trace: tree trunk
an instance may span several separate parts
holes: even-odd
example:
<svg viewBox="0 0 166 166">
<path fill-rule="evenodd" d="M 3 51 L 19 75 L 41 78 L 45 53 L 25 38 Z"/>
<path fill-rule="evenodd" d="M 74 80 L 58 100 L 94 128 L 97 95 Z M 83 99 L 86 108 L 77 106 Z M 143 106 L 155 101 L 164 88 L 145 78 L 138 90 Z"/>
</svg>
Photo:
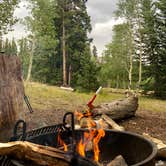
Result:
<svg viewBox="0 0 166 166">
<path fill-rule="evenodd" d="M 129 65 L 130 63 L 129 70 L 129 77 L 128 75 L 129 79 L 129 84 L 128 89 L 131 90 L 132 82 L 132 77 L 133 63 L 133 57 L 131 49 L 129 52 L 130 56 L 129 54 L 130 58 L 130 60 Z"/>
<path fill-rule="evenodd" d="M 16 121 L 21 118 L 23 117 L 23 103 L 24 89 L 22 80 L 21 65 L 20 61 L 17 56 L 6 56 L 0 55 L 0 141 L 8 141 L 12 134 L 13 127 Z"/>
<path fill-rule="evenodd" d="M 132 31 L 132 27 L 131 23 L 132 25 L 131 21 L 132 23 L 131 19 L 130 21 L 129 25 L 130 23 L 129 32 L 130 37 L 129 50 L 129 70 L 128 75 L 129 73 L 128 77 L 129 81 L 128 89 L 131 90 L 132 84 L 132 78 L 133 64 L 133 40 Z"/>
<path fill-rule="evenodd" d="M 140 87 L 142 79 L 142 45 L 140 49 L 139 63 L 139 76 L 138 85 L 138 89 L 140 89 Z"/>
<path fill-rule="evenodd" d="M 27 82 L 30 80 L 31 76 L 32 67 L 33 61 L 34 52 L 35 46 L 35 42 L 33 37 L 31 52 L 30 51 L 30 55 L 29 64 L 27 76 L 26 81 Z"/>
<path fill-rule="evenodd" d="M 63 86 L 67 86 L 67 79 L 66 64 L 66 39 L 65 30 L 64 15 L 64 9 L 63 11 L 62 15 L 63 13 L 62 24 L 62 45 L 63 59 Z"/>
<path fill-rule="evenodd" d="M 69 72 L 68 81 L 68 85 L 71 86 L 71 76 L 72 72 L 71 65 L 69 67 Z"/>
<path fill-rule="evenodd" d="M 44 165 L 57 166 L 69 166 L 70 158 L 66 153 L 62 151 L 55 148 L 50 147 L 46 146 L 39 145 L 24 141 L 25 142 L 20 141 L 16 141 L 14 142 L 4 143 L 0 143 L 0 155 L 5 156 L 3 155 L 13 157 L 14 159 L 23 160 L 21 161 L 27 160 L 31 161 L 36 164 L 46 166 Z"/>
<path fill-rule="evenodd" d="M 118 100 L 108 103 L 103 103 L 98 106 L 94 109 L 94 114 L 96 115 L 100 115 L 105 114 L 109 116 L 114 120 L 119 120 L 127 118 L 134 116 L 136 111 L 138 107 L 138 98 L 134 96 L 130 96 L 130 97 L 120 100 Z"/>
<path fill-rule="evenodd" d="M 119 75 L 117 75 L 116 84 L 116 89 L 120 88 L 119 87 Z"/>
</svg>

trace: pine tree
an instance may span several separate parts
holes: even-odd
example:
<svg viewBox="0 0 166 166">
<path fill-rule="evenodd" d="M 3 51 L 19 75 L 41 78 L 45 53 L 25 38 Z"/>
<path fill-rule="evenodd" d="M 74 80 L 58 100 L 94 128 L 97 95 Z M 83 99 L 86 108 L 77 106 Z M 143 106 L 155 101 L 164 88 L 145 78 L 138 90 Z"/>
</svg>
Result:
<svg viewBox="0 0 166 166">
<path fill-rule="evenodd" d="M 44 82 L 61 85 L 62 84 L 66 86 L 70 84 L 75 87 L 77 86 L 78 78 L 81 74 L 82 62 L 84 59 L 87 63 L 87 55 L 89 60 L 88 65 L 92 65 L 91 53 L 87 53 L 87 49 L 90 45 L 90 40 L 87 35 L 91 28 L 90 22 L 90 18 L 87 13 L 85 1 L 81 0 L 77 1 L 73 0 L 51 0 L 47 1 L 43 0 L 29 0 L 32 4 L 32 14 L 33 18 L 27 18 L 27 22 L 30 30 L 32 31 L 36 38 L 36 46 L 32 72 L 33 79 Z"/>
<path fill-rule="evenodd" d="M 57 11 L 59 11 L 58 15 L 60 16 L 59 19 L 56 19 L 56 24 L 59 34 L 58 36 L 62 36 L 58 39 L 60 39 L 60 43 L 62 50 L 60 53 L 63 54 L 63 71 L 66 70 L 63 74 L 63 80 L 65 76 L 65 83 L 62 84 L 67 84 L 71 81 L 71 85 L 73 86 L 80 86 L 80 83 L 78 84 L 81 74 L 83 80 L 82 69 L 85 66 L 82 66 L 83 62 L 80 62 L 84 60 L 87 62 L 86 59 L 88 55 L 89 57 L 89 63 L 86 65 L 91 65 L 91 55 L 89 52 L 87 55 L 87 45 L 91 46 L 90 45 L 89 38 L 88 40 L 87 33 L 91 31 L 90 18 L 87 13 L 85 1 L 81 0 L 75 1 L 60 0 L 62 1 L 57 1 Z M 65 35 L 64 32 L 64 28 L 65 30 Z M 65 63 L 64 61 L 65 58 Z"/>
<path fill-rule="evenodd" d="M 96 65 L 94 61 L 91 61 L 90 50 L 90 48 L 87 44 L 87 47 L 84 52 L 84 56 L 81 56 L 80 59 L 80 66 L 81 66 L 79 71 L 77 75 L 77 80 L 76 85 L 80 90 L 84 90 L 93 91 L 97 89 L 99 85 L 98 81 L 97 76 L 99 73 L 99 69 Z"/>
</svg>

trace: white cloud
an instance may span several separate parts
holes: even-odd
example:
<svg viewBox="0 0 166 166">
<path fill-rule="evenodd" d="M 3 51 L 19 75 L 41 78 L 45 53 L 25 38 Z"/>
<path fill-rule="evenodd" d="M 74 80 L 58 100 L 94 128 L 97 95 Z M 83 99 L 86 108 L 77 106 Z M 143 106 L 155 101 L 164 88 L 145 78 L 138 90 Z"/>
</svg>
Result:
<svg viewBox="0 0 166 166">
<path fill-rule="evenodd" d="M 117 19 L 113 18 L 109 19 L 111 20 L 101 23 L 96 23 L 93 27 L 93 29 L 90 35 L 94 40 L 93 39 L 93 44 L 96 45 L 96 46 L 98 50 L 98 54 L 101 55 L 102 51 L 104 50 L 104 46 L 111 41 L 112 37 L 112 30 L 114 25 L 121 24 L 124 22 L 124 19 L 120 18 Z"/>
<path fill-rule="evenodd" d="M 116 9 L 116 2 L 117 4 L 118 0 L 89 0 L 87 4 L 87 7 L 88 13 L 91 17 L 92 25 L 92 31 L 90 35 L 89 36 L 93 38 L 93 44 L 96 45 L 96 46 L 98 50 L 98 54 L 101 55 L 102 51 L 104 50 L 104 46 L 111 41 L 112 37 L 112 29 L 114 25 L 124 22 L 123 21 L 122 19 L 117 19 L 117 21 L 114 17 L 114 12 Z M 21 39 L 22 37 L 26 36 L 28 32 L 26 32 L 25 28 L 22 24 L 18 23 L 13 27 L 14 29 L 14 31 L 10 32 L 6 35 L 3 37 L 9 37 L 7 38 L 12 39 L 13 37 L 17 39 Z M 30 10 L 27 9 L 28 2 L 26 0 L 22 0 L 19 5 L 19 6 L 15 11 L 14 15 L 19 18 L 22 19 L 28 15 L 30 15 Z"/>
</svg>

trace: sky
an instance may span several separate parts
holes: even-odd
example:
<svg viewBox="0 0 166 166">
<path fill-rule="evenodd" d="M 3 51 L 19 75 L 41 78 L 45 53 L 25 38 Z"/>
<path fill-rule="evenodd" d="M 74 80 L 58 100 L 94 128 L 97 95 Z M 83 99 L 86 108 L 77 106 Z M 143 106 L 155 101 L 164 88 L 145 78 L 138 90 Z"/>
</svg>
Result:
<svg viewBox="0 0 166 166">
<path fill-rule="evenodd" d="M 97 48 L 99 57 L 101 55 L 103 50 L 104 50 L 106 44 L 110 42 L 111 42 L 112 36 L 113 35 L 112 30 L 113 26 L 115 25 L 123 22 L 123 20 L 119 18 L 115 18 L 114 12 L 116 9 L 116 3 L 119 1 L 117 0 L 89 0 L 87 4 L 87 9 L 88 13 L 91 17 L 92 28 L 92 32 L 88 35 L 92 38 L 93 38 L 93 42 L 92 45 L 95 45 Z M 26 35 L 26 31 L 24 27 L 24 26 L 19 23 L 18 23 L 13 27 L 14 31 L 12 32 L 11 32 L 7 35 L 6 36 L 10 38 L 14 37 L 17 39 L 19 39 Z M 15 14 L 18 18 L 22 18 L 22 19 L 29 14 L 29 12 L 26 8 L 26 4 L 27 4 L 26 0 L 24 0 L 20 3 L 19 8 L 16 9 Z"/>
</svg>

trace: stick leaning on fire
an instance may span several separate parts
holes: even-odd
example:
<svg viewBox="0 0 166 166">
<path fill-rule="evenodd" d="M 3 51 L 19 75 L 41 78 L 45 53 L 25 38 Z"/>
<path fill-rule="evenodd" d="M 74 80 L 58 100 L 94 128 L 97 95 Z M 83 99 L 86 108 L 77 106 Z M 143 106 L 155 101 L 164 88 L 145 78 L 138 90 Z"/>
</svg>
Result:
<svg viewBox="0 0 166 166">
<path fill-rule="evenodd" d="M 92 119 L 93 115 L 95 115 L 95 111 L 94 110 L 95 106 L 93 104 L 97 96 L 100 92 L 102 89 L 102 87 L 100 86 L 95 93 L 92 98 L 88 101 L 87 106 L 88 107 L 83 113 L 77 112 L 76 111 L 76 116 L 77 116 L 79 121 L 79 125 L 75 125 L 76 129 L 83 128 L 88 128 L 90 126 L 89 123 L 94 127 L 101 128 L 106 128 L 104 129 L 111 127 L 113 129 L 121 131 L 124 131 L 124 128 L 123 127 L 119 125 L 113 120 L 108 116 L 106 114 L 102 114 L 101 118 L 98 120 L 96 120 Z M 90 117 L 92 118 L 89 118 Z"/>
</svg>

